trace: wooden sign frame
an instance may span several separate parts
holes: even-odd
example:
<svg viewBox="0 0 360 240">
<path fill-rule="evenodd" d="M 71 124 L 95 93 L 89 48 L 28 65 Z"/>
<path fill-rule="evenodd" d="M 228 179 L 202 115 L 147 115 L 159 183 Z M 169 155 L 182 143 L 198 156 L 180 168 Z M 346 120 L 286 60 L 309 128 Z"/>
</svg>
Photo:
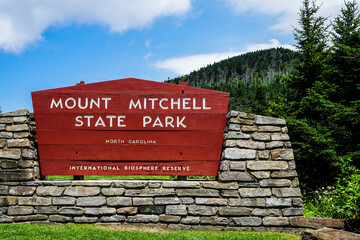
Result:
<svg viewBox="0 0 360 240">
<path fill-rule="evenodd" d="M 131 78 L 123 79 L 87 84 L 80 84 L 75 86 L 32 92 L 32 96 L 36 126 L 41 171 L 43 175 L 158 175 L 191 176 L 201 175 L 216 176 L 220 158 L 229 97 L 228 93 L 190 87 L 185 84 L 178 85 Z"/>
</svg>

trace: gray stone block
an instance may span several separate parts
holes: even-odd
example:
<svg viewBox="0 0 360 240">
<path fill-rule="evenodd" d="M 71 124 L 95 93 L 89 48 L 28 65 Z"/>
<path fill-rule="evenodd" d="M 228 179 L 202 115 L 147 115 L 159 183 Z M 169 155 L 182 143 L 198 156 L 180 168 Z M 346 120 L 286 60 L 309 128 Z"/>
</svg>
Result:
<svg viewBox="0 0 360 240">
<path fill-rule="evenodd" d="M 52 201 L 53 205 L 75 205 L 76 199 L 77 198 L 71 197 L 55 197 L 57 198 L 53 198 Z"/>
<path fill-rule="evenodd" d="M 19 149 L 0 149 L 0 158 L 7 159 L 13 159 L 17 160 L 21 158 L 21 150 Z"/>
<path fill-rule="evenodd" d="M 300 198 L 294 198 L 292 199 L 293 203 L 293 206 L 298 207 L 303 207 L 304 203 L 303 205 L 303 200 Z"/>
<path fill-rule="evenodd" d="M 88 215 L 112 215 L 116 214 L 116 209 L 114 208 L 100 207 L 102 208 L 85 208 L 85 214 Z"/>
<path fill-rule="evenodd" d="M 181 203 L 185 205 L 193 204 L 194 203 L 194 199 L 190 197 L 185 197 L 181 198 Z"/>
<path fill-rule="evenodd" d="M 294 216 L 303 216 L 304 214 L 304 209 L 302 208 L 289 208 L 285 209 L 282 209 L 283 215 L 283 216 L 287 217 Z"/>
<path fill-rule="evenodd" d="M 8 141 L 7 139 L 7 144 L 9 148 L 20 148 L 31 147 L 31 143 L 29 139 L 9 139 Z"/>
<path fill-rule="evenodd" d="M 122 214 L 129 215 L 137 214 L 138 210 L 138 208 L 136 207 L 121 207 L 123 208 L 118 208 L 117 211 L 118 214 Z"/>
<path fill-rule="evenodd" d="M 34 161 L 32 160 L 22 160 L 18 161 L 18 167 L 21 168 L 33 168 L 34 166 Z"/>
<path fill-rule="evenodd" d="M 107 198 L 107 205 L 110 206 L 131 206 L 132 204 L 132 199 L 129 197 L 111 197 Z"/>
<path fill-rule="evenodd" d="M 18 198 L 18 205 L 36 206 L 47 206 L 51 205 L 51 200 L 50 198 L 40 197 L 20 197 L 22 198 Z"/>
<path fill-rule="evenodd" d="M 127 222 L 132 223 L 157 223 L 159 220 L 159 216 L 155 215 L 139 215 L 141 214 L 134 216 L 130 216 L 127 218 Z"/>
<path fill-rule="evenodd" d="M 277 125 L 282 126 L 286 125 L 286 121 L 283 119 L 276 118 L 264 116 L 256 115 L 255 118 L 255 123 L 258 125 Z"/>
<path fill-rule="evenodd" d="M 126 217 L 121 215 L 114 215 L 112 216 L 104 216 L 100 218 L 100 222 L 112 222 L 116 223 L 120 222 L 124 222 L 126 221 Z"/>
<path fill-rule="evenodd" d="M 34 180 L 34 170 L 32 169 L 10 169 L 6 170 L 0 171 L 0 181 L 6 182 L 23 181 L 27 181 Z"/>
<path fill-rule="evenodd" d="M 202 184 L 203 188 L 219 189 L 230 190 L 235 189 L 233 190 L 238 189 L 238 184 L 236 183 L 221 183 L 216 181 L 213 181 L 209 182 L 205 182 Z"/>
<path fill-rule="evenodd" d="M 34 213 L 37 214 L 56 214 L 57 212 L 57 207 L 55 206 L 48 206 L 46 207 L 40 206 L 36 207 L 35 208 Z"/>
<path fill-rule="evenodd" d="M 133 206 L 147 206 L 154 205 L 154 199 L 152 198 L 133 198 Z"/>
<path fill-rule="evenodd" d="M 209 216 L 211 216 L 216 215 L 217 211 L 217 207 L 206 206 L 198 205 L 189 205 L 188 207 L 188 211 L 189 215 Z"/>
<path fill-rule="evenodd" d="M 169 215 L 160 215 L 159 217 L 159 221 L 161 222 L 172 223 L 176 223 L 180 222 L 181 218 L 181 216 Z"/>
<path fill-rule="evenodd" d="M 289 141 L 290 139 L 289 135 L 287 134 L 279 133 L 275 133 L 271 135 L 271 140 L 274 141 Z"/>
<path fill-rule="evenodd" d="M 175 190 L 173 189 L 140 189 L 128 190 L 129 189 L 125 190 L 125 196 L 130 196 L 137 197 L 135 196 L 141 197 L 139 196 L 144 197 L 170 196 L 174 196 L 175 194 Z"/>
<path fill-rule="evenodd" d="M 267 142 L 265 145 L 266 149 L 272 149 L 279 148 L 283 148 L 287 145 L 284 142 L 280 141 L 274 141 L 270 142 Z"/>
<path fill-rule="evenodd" d="M 289 224 L 289 219 L 286 217 L 264 217 L 262 221 L 263 221 L 263 225 L 268 226 L 288 226 Z"/>
<path fill-rule="evenodd" d="M 7 214 L 11 216 L 12 215 L 29 215 L 34 213 L 34 207 L 30 206 L 10 206 L 8 209 L 8 210 Z"/>
<path fill-rule="evenodd" d="M 162 186 L 165 188 L 200 188 L 200 184 L 199 182 L 181 181 L 164 181 Z"/>
<path fill-rule="evenodd" d="M 234 206 L 251 207 L 265 207 L 265 199 L 263 198 L 231 198 L 227 201 L 229 201 L 229 206 Z"/>
<path fill-rule="evenodd" d="M 253 140 L 258 141 L 270 141 L 270 134 L 258 132 L 256 132 L 251 135 Z"/>
<path fill-rule="evenodd" d="M 57 222 L 64 223 L 71 222 L 72 220 L 72 218 L 67 216 L 57 215 L 50 215 L 49 217 L 49 221 L 52 222 Z"/>
<path fill-rule="evenodd" d="M 248 134 L 247 134 L 239 132 L 235 132 L 229 131 L 226 137 L 226 139 L 250 139 L 250 136 L 252 135 Z"/>
<path fill-rule="evenodd" d="M 102 188 L 101 190 L 101 194 L 105 196 L 120 196 L 124 194 L 125 190 L 124 188 Z"/>
<path fill-rule="evenodd" d="M 218 197 L 219 195 L 219 194 L 218 190 L 212 189 L 177 189 L 176 192 L 177 196 L 181 197 L 188 196 L 193 197 L 191 196 L 198 197 L 203 197 L 201 196 L 208 197 Z"/>
<path fill-rule="evenodd" d="M 275 160 L 294 160 L 294 156 L 293 151 L 292 149 L 276 149 L 271 151 L 272 159 Z"/>
<path fill-rule="evenodd" d="M 263 151 L 258 151 L 258 158 L 261 160 L 268 160 L 270 155 L 270 151 L 268 150 L 261 150 Z"/>
<path fill-rule="evenodd" d="M 185 207 L 185 205 L 168 205 L 170 206 L 166 206 L 165 213 L 168 215 L 178 215 L 183 216 L 187 215 L 186 205 Z"/>
<path fill-rule="evenodd" d="M 8 216 L 0 215 L 0 223 L 12 223 L 13 221 L 13 217 Z"/>
<path fill-rule="evenodd" d="M 5 207 L 3 206 L 8 206 L 15 205 L 17 200 L 17 197 L 0 197 L 0 206 Z"/>
<path fill-rule="evenodd" d="M 6 169 L 13 169 L 17 168 L 17 161 L 15 160 L 1 160 L 0 165 L 1 168 Z"/>
<path fill-rule="evenodd" d="M 296 177 L 298 176 L 296 171 L 294 170 L 287 170 L 283 171 L 275 171 L 271 173 L 271 177 L 274 178 L 289 178 Z M 289 166 L 290 168 L 290 163 Z"/>
<path fill-rule="evenodd" d="M 188 216 L 186 217 L 182 219 L 181 218 L 181 222 L 182 224 L 195 225 L 200 223 L 200 219 L 201 218 L 192 216 Z"/>
<path fill-rule="evenodd" d="M 265 180 L 261 180 L 259 183 L 261 187 L 289 187 L 291 185 L 291 181 L 287 179 L 263 179 Z"/>
<path fill-rule="evenodd" d="M 255 180 L 254 176 L 246 172 L 240 172 L 230 171 L 228 172 L 221 172 L 219 178 L 220 181 L 228 182 L 229 181 L 235 181 L 250 182 L 255 181 Z"/>
<path fill-rule="evenodd" d="M 29 118 L 25 116 L 19 116 L 17 117 L 13 117 L 13 121 L 15 124 L 19 124 L 26 123 L 29 121 Z"/>
<path fill-rule="evenodd" d="M 270 188 L 240 188 L 239 190 L 240 196 L 244 198 L 251 197 L 270 197 L 272 193 Z"/>
<path fill-rule="evenodd" d="M 228 148 L 235 147 L 250 149 L 256 149 L 260 150 L 265 149 L 265 143 L 263 142 L 254 141 L 250 140 L 226 140 L 225 143 L 225 147 L 230 147 Z"/>
<path fill-rule="evenodd" d="M 259 226 L 263 223 L 262 222 L 261 218 L 257 217 L 234 217 L 230 218 L 230 221 L 234 223 L 235 226 Z"/>
<path fill-rule="evenodd" d="M 98 187 L 88 187 L 79 186 L 75 187 L 67 187 L 64 192 L 64 195 L 67 196 L 84 197 L 90 196 L 94 196 L 100 194 L 100 188 Z"/>
<path fill-rule="evenodd" d="M 30 196 L 34 194 L 36 189 L 36 187 L 26 186 L 18 186 L 14 187 L 10 187 L 9 190 L 9 195 L 18 196 Z"/>
<path fill-rule="evenodd" d="M 63 207 L 58 210 L 58 214 L 65 215 L 83 215 L 84 213 L 84 209 L 79 207 Z"/>
<path fill-rule="evenodd" d="M 141 188 L 145 188 L 147 186 L 148 182 L 146 181 L 136 181 L 132 180 L 127 181 L 123 180 L 120 182 L 116 182 L 114 183 L 115 187 L 120 188 L 126 188 L 124 189 L 132 188 L 137 189 Z"/>
<path fill-rule="evenodd" d="M 264 208 L 257 208 L 253 210 L 251 214 L 253 215 L 251 216 L 267 217 L 265 216 L 277 217 L 282 216 L 282 213 L 280 209 Z"/>
<path fill-rule="evenodd" d="M 246 162 L 244 161 L 231 161 L 230 164 L 230 170 L 232 170 L 245 171 L 246 167 Z"/>
<path fill-rule="evenodd" d="M 205 205 L 227 205 L 228 199 L 222 198 L 196 198 L 195 201 L 196 204 Z"/>
<path fill-rule="evenodd" d="M 222 216 L 250 216 L 251 213 L 253 209 L 252 208 L 242 207 L 219 207 L 219 215 Z"/>
<path fill-rule="evenodd" d="M 10 112 L 0 113 L 0 120 L 3 117 L 13 117 L 24 116 L 28 116 L 29 114 L 29 110 L 27 109 L 21 109 L 13 111 Z"/>
<path fill-rule="evenodd" d="M 240 160 L 255 159 L 256 155 L 256 150 L 248 149 L 229 148 L 226 148 L 224 151 L 224 157 L 225 159 L 234 160 Z"/>
<path fill-rule="evenodd" d="M 29 132 L 29 130 L 30 130 L 28 125 L 26 124 L 19 124 L 15 125 L 10 125 L 6 126 L 5 131 L 10 132 L 21 132 L 25 131 Z"/>
<path fill-rule="evenodd" d="M 166 206 L 141 206 L 143 207 L 139 207 L 138 210 L 141 214 L 156 214 L 158 215 L 164 213 L 165 207 Z"/>
<path fill-rule="evenodd" d="M 258 127 L 256 126 L 252 126 L 242 125 L 241 127 L 241 131 L 245 133 L 250 132 L 254 132 L 258 131 Z"/>
<path fill-rule="evenodd" d="M 36 194 L 39 196 L 61 196 L 65 189 L 64 187 L 50 186 L 39 186 L 36 191 Z"/>
<path fill-rule="evenodd" d="M 299 188 L 274 188 L 273 187 L 272 192 L 275 197 L 301 197 L 301 192 Z"/>
<path fill-rule="evenodd" d="M 266 207 L 290 207 L 292 204 L 291 198 L 267 198 L 266 201 Z"/>
<path fill-rule="evenodd" d="M 27 222 L 32 221 L 30 222 L 43 221 L 48 220 L 48 216 L 46 215 L 40 214 L 38 214 L 36 215 L 17 216 L 14 216 L 13 218 L 14 222 Z"/>
<path fill-rule="evenodd" d="M 250 173 L 258 179 L 265 179 L 270 178 L 270 172 L 268 171 L 254 171 Z"/>
<path fill-rule="evenodd" d="M 106 205 L 106 198 L 104 197 L 81 197 L 76 200 L 76 206 L 85 206 L 83 207 L 90 206 L 101 206 Z"/>
<path fill-rule="evenodd" d="M 98 219 L 97 217 L 89 217 L 83 216 L 81 217 L 74 217 L 74 222 L 77 223 L 95 223 L 99 220 Z"/>
<path fill-rule="evenodd" d="M 270 170 L 287 170 L 288 168 L 288 163 L 285 161 L 247 161 L 247 168 L 251 170 L 257 170 L 261 171 Z"/>
<path fill-rule="evenodd" d="M 154 202 L 156 206 L 157 205 L 167 205 L 180 204 L 180 202 L 179 198 L 175 197 L 156 197 Z"/>
<path fill-rule="evenodd" d="M 228 128 L 230 132 L 231 131 L 240 131 L 240 129 L 241 125 L 239 124 L 229 124 Z"/>
<path fill-rule="evenodd" d="M 239 197 L 239 192 L 236 190 L 222 190 L 220 193 L 221 196 L 224 197 Z"/>
</svg>

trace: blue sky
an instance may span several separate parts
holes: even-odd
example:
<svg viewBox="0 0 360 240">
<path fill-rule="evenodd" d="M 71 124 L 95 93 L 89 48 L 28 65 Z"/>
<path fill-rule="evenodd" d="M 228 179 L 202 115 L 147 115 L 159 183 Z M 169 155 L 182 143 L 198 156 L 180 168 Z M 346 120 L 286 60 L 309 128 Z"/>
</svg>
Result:
<svg viewBox="0 0 360 240">
<path fill-rule="evenodd" d="M 120 0 L 36 0 L 0 0 L 0 107 L 3 112 L 24 108 L 32 109 L 30 92 L 34 91 L 74 85 L 77 82 L 84 81 L 88 83 L 130 77 L 159 81 L 183 75 L 211 63 L 250 51 L 275 47 L 291 48 L 294 43 L 292 27 L 297 25 L 297 14 L 302 0 L 134 0 L 130 1 Z M 324 0 L 320 13 L 325 16 L 336 16 L 343 4 L 343 0 Z"/>
</svg>

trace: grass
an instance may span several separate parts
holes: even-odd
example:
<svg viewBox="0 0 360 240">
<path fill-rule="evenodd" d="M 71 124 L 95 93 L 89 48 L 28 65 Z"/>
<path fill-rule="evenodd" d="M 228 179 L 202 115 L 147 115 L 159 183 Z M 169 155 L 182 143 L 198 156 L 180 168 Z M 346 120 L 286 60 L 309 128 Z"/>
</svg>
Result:
<svg viewBox="0 0 360 240">
<path fill-rule="evenodd" d="M 126 176 L 106 175 L 107 176 L 99 175 L 93 175 L 91 176 L 84 176 L 85 181 L 86 180 L 90 180 L 109 179 L 151 179 L 158 179 L 160 180 L 173 179 L 169 176 L 136 176 L 132 175 Z M 54 175 L 50 175 L 49 177 L 48 175 L 48 180 L 72 180 L 73 178 L 73 176 L 66 176 Z"/>
<path fill-rule="evenodd" d="M 90 180 L 109 179 L 111 180 L 116 179 L 145 179 L 172 180 L 176 179 L 176 176 L 162 176 L 142 175 L 131 175 L 127 176 L 105 175 L 106 176 L 100 175 L 92 175 L 90 176 L 84 176 L 85 181 L 86 180 Z M 49 175 L 51 176 L 48 176 L 48 180 L 72 180 L 74 176 Z M 215 177 L 209 176 L 211 177 L 197 176 L 188 176 L 189 181 L 190 179 L 195 180 L 193 179 L 202 180 L 215 180 Z"/>
<path fill-rule="evenodd" d="M 105 240 L 118 239 L 134 240 L 143 239 L 149 240 L 156 239 L 174 239 L 185 240 L 183 239 L 204 240 L 220 239 L 227 240 L 237 239 L 252 240 L 261 240 L 265 239 L 272 240 L 301 240 L 300 236 L 296 234 L 270 233 L 240 232 L 224 232 L 202 231 L 166 231 L 160 232 L 138 231 L 124 231 L 105 229 L 102 227 L 91 225 L 77 225 L 71 224 L 63 226 L 50 226 L 31 224 L 33 225 L 19 224 L 12 224 L 10 225 L 0 225 L 0 235 L 2 240 L 9 239 L 23 240 L 38 239 L 44 240 L 49 239 L 54 240 L 67 239 L 65 240 L 79 239 L 93 240 L 107 239 Z"/>
</svg>

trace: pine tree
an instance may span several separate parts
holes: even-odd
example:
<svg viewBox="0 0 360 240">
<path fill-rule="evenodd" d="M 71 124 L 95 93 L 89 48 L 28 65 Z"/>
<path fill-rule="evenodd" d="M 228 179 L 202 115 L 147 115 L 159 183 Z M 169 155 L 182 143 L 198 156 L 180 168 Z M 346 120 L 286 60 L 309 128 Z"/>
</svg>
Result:
<svg viewBox="0 0 360 240">
<path fill-rule="evenodd" d="M 323 79 L 323 74 L 327 64 L 328 56 L 327 40 L 328 38 L 328 26 L 325 25 L 326 18 L 316 15 L 321 7 L 316 5 L 316 0 L 303 0 L 303 6 L 300 10 L 300 17 L 298 21 L 300 28 L 294 28 L 294 36 L 297 43 L 296 47 L 300 55 L 300 63 L 296 69 L 297 72 L 289 83 L 291 88 L 294 89 L 290 97 L 294 100 L 298 101 L 305 96 L 307 89 L 313 86 L 314 82 Z"/>
<path fill-rule="evenodd" d="M 345 7 L 341 9 L 341 14 L 334 19 L 333 26 L 332 41 L 333 45 L 332 64 L 334 67 L 334 76 L 331 78 L 337 86 L 338 91 L 336 100 L 343 100 L 345 105 L 349 105 L 350 101 L 358 100 L 360 93 L 356 85 L 360 83 L 360 15 L 356 1 L 345 2 Z"/>
</svg>

